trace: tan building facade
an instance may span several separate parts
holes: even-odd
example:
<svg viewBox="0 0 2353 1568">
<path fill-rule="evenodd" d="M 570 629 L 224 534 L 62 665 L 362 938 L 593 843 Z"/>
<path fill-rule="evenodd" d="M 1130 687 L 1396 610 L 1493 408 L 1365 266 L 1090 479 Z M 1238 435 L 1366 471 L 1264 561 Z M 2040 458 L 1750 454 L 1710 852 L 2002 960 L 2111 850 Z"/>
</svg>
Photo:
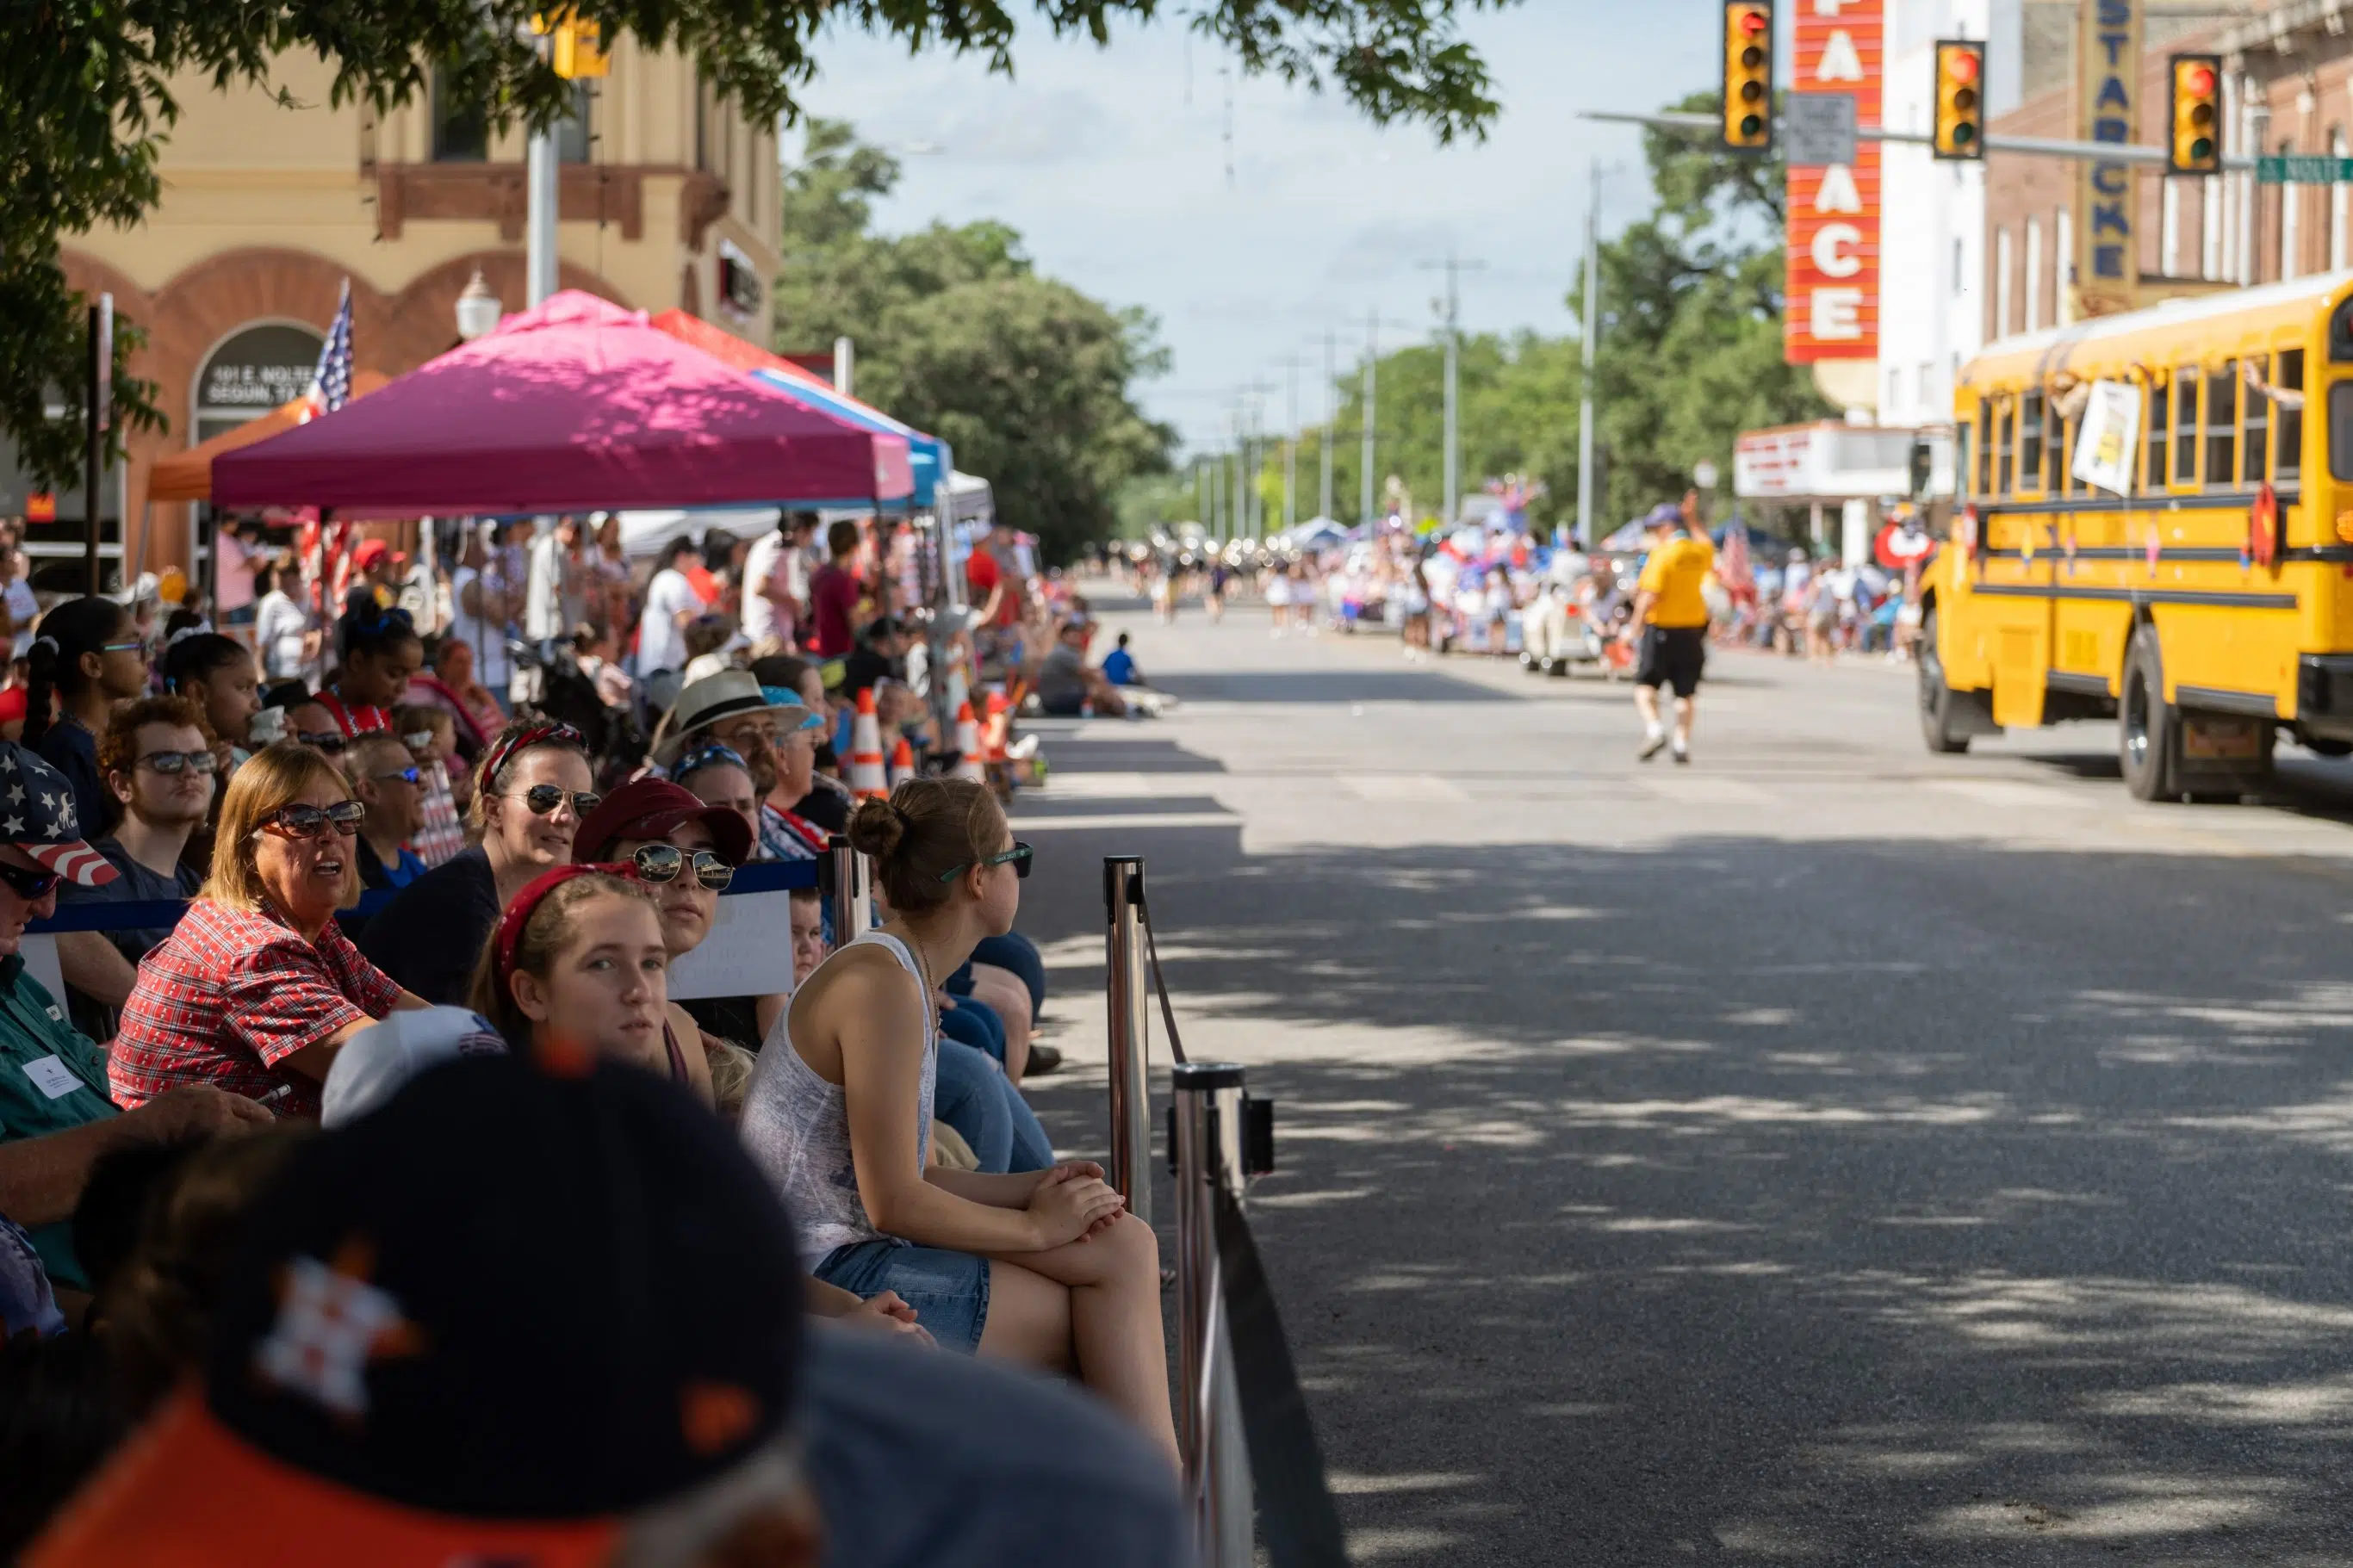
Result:
<svg viewBox="0 0 2353 1568">
<path fill-rule="evenodd" d="M 132 371 L 157 384 L 169 433 L 138 437 L 110 486 L 100 516 L 123 518 L 130 572 L 192 564 L 196 543 L 191 507 L 145 503 L 145 474 L 153 462 L 277 405 L 303 390 L 347 278 L 353 293 L 354 366 L 396 375 L 458 344 L 455 301 L 478 268 L 509 311 L 524 307 L 524 141 L 519 130 L 488 134 L 480 118 L 429 93 L 380 116 L 361 105 L 329 107 L 330 65 L 287 56 L 274 68 L 294 108 L 254 89 L 218 93 L 200 79 L 174 84 L 184 111 L 163 152 L 163 201 L 141 227 L 77 236 L 62 251 L 71 284 L 92 295 L 111 290 L 117 313 L 150 334 Z M 652 313 L 678 306 L 765 346 L 770 335 L 769 284 L 777 268 L 781 176 L 774 126 L 750 122 L 700 82 L 691 58 L 617 40 L 607 78 L 579 84 L 579 109 L 560 129 L 560 281 Z M 61 503 L 58 530 L 78 546 L 83 521 Z"/>
<path fill-rule="evenodd" d="M 2347 156 L 2353 130 L 2353 37 L 2321 0 L 2288 0 L 2254 15 L 2221 22 L 2152 17 L 2139 74 L 2140 142 L 2155 148 L 2167 142 L 2167 59 L 2174 53 L 2211 52 L 2223 55 L 2225 151 Z M 2139 268 L 2144 300 L 2305 276 L 2353 265 L 2353 184 L 2264 185 L 2247 172 L 2208 177 L 2167 177 L 2153 166 L 2137 174 Z M 1988 156 L 1986 330 L 1989 340 L 2067 321 L 2074 234 L 2075 165 L 2068 160 L 1996 152 Z M 1989 127 L 1995 135 L 2079 139 L 2073 70 L 2053 70 L 2042 77 L 2063 84 L 2031 98 Z M 2072 27 L 2044 42 L 2072 48 Z"/>
</svg>

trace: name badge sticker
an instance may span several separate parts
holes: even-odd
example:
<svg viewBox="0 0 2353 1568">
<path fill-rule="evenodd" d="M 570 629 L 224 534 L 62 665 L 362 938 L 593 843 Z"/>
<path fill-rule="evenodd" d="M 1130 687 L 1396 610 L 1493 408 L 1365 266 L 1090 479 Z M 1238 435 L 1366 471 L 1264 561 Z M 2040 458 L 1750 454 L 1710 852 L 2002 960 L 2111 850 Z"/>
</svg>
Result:
<svg viewBox="0 0 2353 1568">
<path fill-rule="evenodd" d="M 56 1100 L 84 1087 L 81 1079 L 55 1054 L 25 1064 L 23 1070 L 26 1077 L 48 1100 Z"/>
</svg>

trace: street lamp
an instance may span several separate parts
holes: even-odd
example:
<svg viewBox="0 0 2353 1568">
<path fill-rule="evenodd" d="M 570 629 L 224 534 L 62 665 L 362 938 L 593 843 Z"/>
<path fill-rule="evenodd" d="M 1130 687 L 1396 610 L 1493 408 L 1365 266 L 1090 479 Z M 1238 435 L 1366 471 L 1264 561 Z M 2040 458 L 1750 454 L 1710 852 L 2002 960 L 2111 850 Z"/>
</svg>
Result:
<svg viewBox="0 0 2353 1568">
<path fill-rule="evenodd" d="M 462 341 L 470 342 L 485 335 L 496 328 L 501 319 L 502 307 L 498 296 L 488 288 L 480 269 L 477 268 L 454 304 L 459 335 Z"/>
</svg>

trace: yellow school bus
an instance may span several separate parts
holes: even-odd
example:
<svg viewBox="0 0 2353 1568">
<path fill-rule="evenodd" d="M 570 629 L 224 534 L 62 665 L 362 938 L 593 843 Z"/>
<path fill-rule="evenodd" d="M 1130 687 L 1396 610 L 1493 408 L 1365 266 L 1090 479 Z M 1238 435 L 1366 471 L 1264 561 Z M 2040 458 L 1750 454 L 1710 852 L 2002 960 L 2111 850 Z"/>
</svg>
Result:
<svg viewBox="0 0 2353 1568">
<path fill-rule="evenodd" d="M 2330 756 L 2353 752 L 2353 270 L 2186 300 L 1995 342 L 1963 368 L 1957 385 L 1957 494 L 1948 540 L 1924 584 L 1920 704 L 1923 735 L 1933 752 L 1963 752 L 1973 735 L 2082 718 L 2116 718 L 2124 781 L 2139 799 L 2232 798 L 2264 783 L 2278 731 Z M 2077 458 L 2106 458 L 2105 489 L 2076 477 Z"/>
</svg>

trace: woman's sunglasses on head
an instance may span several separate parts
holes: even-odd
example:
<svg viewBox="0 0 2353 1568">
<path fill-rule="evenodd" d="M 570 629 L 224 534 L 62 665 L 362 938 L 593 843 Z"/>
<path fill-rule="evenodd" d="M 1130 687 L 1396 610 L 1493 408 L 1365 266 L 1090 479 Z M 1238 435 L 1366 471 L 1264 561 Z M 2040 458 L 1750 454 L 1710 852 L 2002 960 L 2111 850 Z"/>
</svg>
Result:
<svg viewBox="0 0 2353 1568">
<path fill-rule="evenodd" d="M 732 882 L 735 868 L 711 849 L 684 850 L 678 846 L 661 843 L 642 844 L 629 858 L 639 878 L 648 883 L 663 884 L 675 880 L 691 863 L 694 876 L 702 888 L 714 892 L 724 891 Z"/>
<path fill-rule="evenodd" d="M 345 800 L 325 807 L 306 804 L 282 805 L 265 818 L 260 831 L 274 831 L 284 837 L 306 839 L 324 838 L 331 830 L 347 837 L 356 834 L 366 809 L 359 801 Z"/>
<path fill-rule="evenodd" d="M 510 797 L 522 800 L 534 816 L 551 816 L 568 799 L 576 816 L 584 819 L 593 813 L 601 803 L 602 795 L 595 791 L 568 792 L 553 784 L 537 784 Z"/>
<path fill-rule="evenodd" d="M 976 868 L 986 869 L 1002 864 L 1011 864 L 1018 879 L 1025 879 L 1029 873 L 1033 854 L 1032 846 L 1018 841 L 1007 851 L 972 862 L 966 862 L 941 874 L 938 879 L 943 883 L 950 882 L 965 871 Z"/>
</svg>

